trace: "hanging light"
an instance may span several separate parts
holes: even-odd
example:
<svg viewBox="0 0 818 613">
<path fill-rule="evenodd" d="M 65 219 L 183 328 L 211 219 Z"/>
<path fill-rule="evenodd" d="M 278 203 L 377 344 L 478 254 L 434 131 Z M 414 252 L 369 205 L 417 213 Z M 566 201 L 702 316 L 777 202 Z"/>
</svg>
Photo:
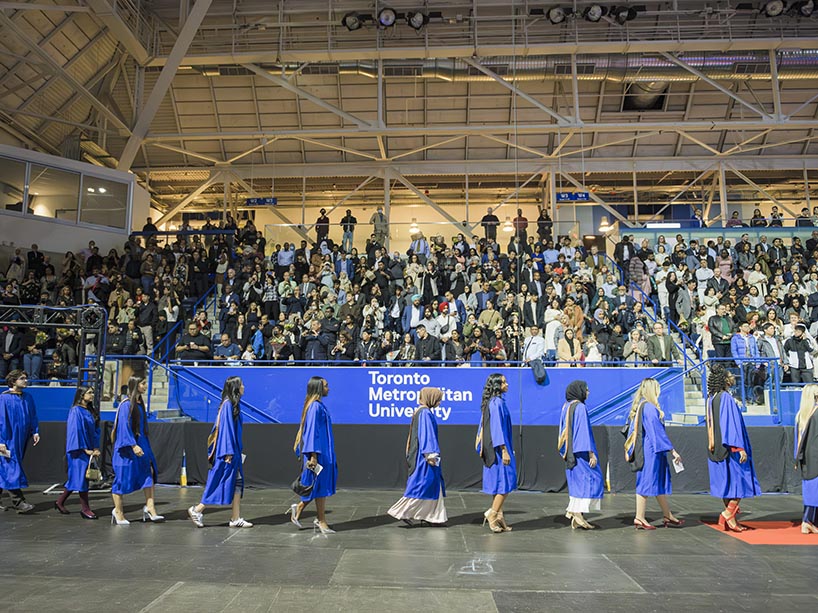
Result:
<svg viewBox="0 0 818 613">
<path fill-rule="evenodd" d="M 613 229 L 608 220 L 607 216 L 602 216 L 600 221 L 599 232 L 602 233 L 607 233 Z"/>
<path fill-rule="evenodd" d="M 619 7 L 613 7 L 610 12 L 610 13 L 618 24 L 623 25 L 627 22 L 633 20 L 637 17 L 637 12 L 634 8 L 626 6 L 621 6 Z"/>
<path fill-rule="evenodd" d="M 593 4 L 586 8 L 583 13 L 583 17 L 590 22 L 598 22 L 604 16 L 608 13 L 607 8 L 599 4 Z"/>
<path fill-rule="evenodd" d="M 354 12 L 351 12 L 344 15 L 341 22 L 349 31 L 354 31 L 359 29 L 363 26 L 362 21 L 358 13 Z"/>
<path fill-rule="evenodd" d="M 429 16 L 421 11 L 415 11 L 406 14 L 406 20 L 408 25 L 417 31 L 421 30 L 429 21 Z"/>
<path fill-rule="evenodd" d="M 414 235 L 420 232 L 417 222 L 416 218 L 412 218 L 411 225 L 410 223 L 409 231 L 410 235 Z"/>
<path fill-rule="evenodd" d="M 378 14 L 378 20 L 379 24 L 383 27 L 392 27 L 395 23 L 397 19 L 397 15 L 394 9 L 387 7 L 383 7 Z"/>
<path fill-rule="evenodd" d="M 559 6 L 550 8 L 547 12 L 547 16 L 551 23 L 555 25 L 559 24 L 565 21 L 567 15 L 566 10 Z"/>
<path fill-rule="evenodd" d="M 503 225 L 503 232 L 507 232 L 508 233 L 513 232 L 513 226 L 509 216 L 506 216 L 506 219 Z"/>
<path fill-rule="evenodd" d="M 770 17 L 775 17 L 779 16 L 783 13 L 785 9 L 787 4 L 784 0 L 771 0 L 762 4 L 760 10 L 765 16 Z"/>
</svg>

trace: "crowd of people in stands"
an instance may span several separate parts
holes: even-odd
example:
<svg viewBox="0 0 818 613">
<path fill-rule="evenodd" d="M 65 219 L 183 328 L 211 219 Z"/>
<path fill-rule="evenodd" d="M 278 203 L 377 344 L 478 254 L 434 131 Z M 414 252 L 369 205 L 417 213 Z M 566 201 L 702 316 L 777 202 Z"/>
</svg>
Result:
<svg viewBox="0 0 818 613">
<path fill-rule="evenodd" d="M 748 235 L 704 241 L 659 237 L 655 243 L 622 235 L 609 259 L 595 244 L 587 248 L 575 237 L 553 237 L 553 223 L 544 208 L 531 225 L 519 209 L 509 232 L 499 232 L 501 224 L 490 208 L 481 221 L 482 237 L 458 233 L 449 239 L 416 233 L 407 252 L 388 251 L 389 221 L 380 207 L 369 220 L 373 230 L 360 251 L 353 244 L 358 222 L 348 209 L 339 223 L 341 242 L 331 239 L 333 225 L 324 211 L 299 245 L 287 242 L 270 246 L 249 218 L 241 227 L 231 216 L 218 227 L 208 221 L 201 229 L 228 229 L 226 234 L 182 233 L 165 240 L 148 219 L 141 236 L 130 236 L 121 254 L 112 249 L 103 257 L 93 242 L 78 253 L 66 253 L 61 263 L 53 262 L 35 245 L 26 253 L 18 249 L 9 266 L 0 298 L 3 303 L 69 306 L 91 301 L 108 309 L 107 355 L 151 354 L 154 346 L 164 340 L 172 358 L 184 361 L 223 361 L 229 364 L 262 362 L 351 365 L 385 361 L 399 365 L 502 365 L 518 363 L 571 367 L 605 363 L 624 366 L 681 364 L 682 349 L 722 358 L 769 358 L 778 361 L 792 382 L 811 381 L 818 319 L 818 228 L 802 245 L 801 237 L 751 240 Z M 76 335 L 69 330 L 5 329 L 0 334 L 0 374 L 21 366 L 34 380 L 64 376 L 77 360 Z M 215 285 L 218 290 L 217 329 L 202 309 L 193 318 L 190 306 Z M 50 355 L 48 372 L 42 372 L 44 355 Z M 771 363 L 758 361 L 750 375 Z M 776 210 L 766 224 L 777 226 Z M 166 338 L 179 321 L 178 332 Z"/>
</svg>

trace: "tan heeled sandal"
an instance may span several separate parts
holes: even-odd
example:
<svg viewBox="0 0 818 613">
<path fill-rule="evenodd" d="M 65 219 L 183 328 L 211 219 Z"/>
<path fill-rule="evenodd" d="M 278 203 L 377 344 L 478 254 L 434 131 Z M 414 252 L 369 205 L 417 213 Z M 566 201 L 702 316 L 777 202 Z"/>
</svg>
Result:
<svg viewBox="0 0 818 613">
<path fill-rule="evenodd" d="M 491 508 L 484 512 L 484 519 L 483 526 L 487 521 L 492 532 L 496 533 L 500 533 L 504 531 L 498 519 L 498 513 Z"/>
<path fill-rule="evenodd" d="M 503 511 L 499 511 L 497 514 L 497 519 L 499 523 L 503 530 L 504 531 L 512 531 L 512 527 L 508 526 L 506 522 L 505 523 L 504 515 Z"/>
</svg>

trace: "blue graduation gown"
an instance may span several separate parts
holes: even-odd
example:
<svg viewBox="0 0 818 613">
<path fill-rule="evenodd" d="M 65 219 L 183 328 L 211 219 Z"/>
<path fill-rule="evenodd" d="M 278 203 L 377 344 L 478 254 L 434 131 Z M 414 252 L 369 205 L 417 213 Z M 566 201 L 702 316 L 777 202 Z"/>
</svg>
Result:
<svg viewBox="0 0 818 613">
<path fill-rule="evenodd" d="M 85 475 L 90 458 L 84 450 L 91 450 L 98 449 L 100 445 L 100 429 L 95 423 L 94 417 L 89 410 L 79 406 L 72 406 L 69 412 L 66 429 L 66 456 L 68 471 L 68 479 L 64 485 L 65 489 L 72 491 L 85 492 L 90 488 Z"/>
<path fill-rule="evenodd" d="M 233 414 L 233 407 L 229 400 L 222 404 L 210 435 L 216 435 L 212 458 L 213 463 L 209 471 L 201 503 L 207 505 L 232 505 L 239 474 L 242 478 L 241 492 L 243 496 L 244 482 L 242 460 L 242 431 L 243 423 L 241 413 L 234 419 Z M 227 455 L 232 456 L 230 463 L 224 461 Z"/>
<path fill-rule="evenodd" d="M 566 468 L 566 474 L 569 496 L 576 498 L 589 499 L 603 499 L 604 480 L 599 463 L 592 469 L 589 463 L 591 451 L 598 457 L 598 455 L 587 409 L 584 403 L 578 402 L 573 413 L 573 421 L 571 425 L 572 441 L 572 451 L 577 464 L 572 468 Z M 565 421 L 570 403 L 565 403 L 562 408 L 560 420 L 560 433 L 565 429 Z"/>
<path fill-rule="evenodd" d="M 125 400 L 119 406 L 116 418 L 116 435 L 113 446 L 112 466 L 115 476 L 112 490 L 113 494 L 124 495 L 140 489 L 151 487 L 154 483 L 154 474 L 158 474 L 155 461 L 148 437 L 145 432 L 147 418 L 142 408 L 137 409 L 141 412 L 138 432 L 133 433 L 129 417 L 130 407 L 130 400 Z M 135 445 L 139 445 L 144 453 L 142 457 L 137 457 L 131 448 Z"/>
<path fill-rule="evenodd" d="M 27 479 L 22 464 L 29 439 L 37 432 L 39 426 L 33 399 L 29 393 L 15 394 L 7 391 L 0 394 L 0 440 L 10 452 L 10 458 L 0 456 L 0 489 L 20 489 L 28 487 Z"/>
<path fill-rule="evenodd" d="M 491 399 L 489 405 L 489 413 L 492 444 L 495 450 L 495 462 L 491 467 L 483 466 L 483 473 L 482 492 L 488 494 L 506 494 L 517 489 L 517 479 L 516 460 L 513 448 L 512 425 L 510 415 L 504 399 L 498 396 Z M 502 453 L 500 449 L 504 444 L 511 460 L 508 466 L 502 464 Z"/>
<path fill-rule="evenodd" d="M 426 407 L 418 410 L 417 417 L 418 422 L 417 439 L 417 457 L 414 471 L 408 478 L 404 497 L 413 499 L 438 500 L 441 494 L 445 497 L 445 486 L 440 466 L 432 466 L 426 460 L 424 454 L 440 453 L 437 424 L 435 415 Z"/>
<path fill-rule="evenodd" d="M 743 464 L 739 463 L 740 452 L 730 452 L 724 460 L 718 462 L 708 458 L 708 463 L 711 495 L 723 499 L 739 499 L 758 496 L 762 493 L 754 468 L 751 445 L 741 412 L 733 397 L 728 393 L 723 393 L 721 397 L 719 416 L 722 440 L 714 442 L 728 447 L 741 448 L 747 452 L 747 461 Z"/>
<path fill-rule="evenodd" d="M 329 413 L 324 404 L 318 401 L 313 401 L 308 408 L 304 423 L 299 451 L 302 456 L 303 469 L 301 479 L 302 484 L 308 485 L 314 482 L 314 487 L 308 496 L 302 497 L 302 501 L 307 502 L 316 498 L 322 498 L 332 496 L 336 492 L 337 470 L 331 419 Z M 306 466 L 311 453 L 317 453 L 317 461 L 323 468 L 317 477 Z"/>
<path fill-rule="evenodd" d="M 644 463 L 642 469 L 636 472 L 636 494 L 644 496 L 672 495 L 671 473 L 666 453 L 674 448 L 667 435 L 657 407 L 647 402 L 643 405 L 641 425 L 642 429 Z"/>
<path fill-rule="evenodd" d="M 807 479 L 802 477 L 802 491 L 803 505 L 806 506 L 818 507 L 818 477 Z M 794 453 L 796 460 L 797 469 L 798 468 L 799 448 L 800 439 L 803 434 L 799 432 L 798 424 L 796 422 L 794 442 Z M 810 427 L 815 428 L 818 424 L 818 413 L 814 413 L 810 419 Z"/>
</svg>

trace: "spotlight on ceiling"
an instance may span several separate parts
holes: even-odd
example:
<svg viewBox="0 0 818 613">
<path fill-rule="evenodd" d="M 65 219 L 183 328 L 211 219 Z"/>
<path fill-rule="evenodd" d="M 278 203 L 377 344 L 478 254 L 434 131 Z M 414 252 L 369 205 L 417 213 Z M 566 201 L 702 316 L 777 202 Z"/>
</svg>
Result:
<svg viewBox="0 0 818 613">
<path fill-rule="evenodd" d="M 361 19 L 358 13 L 354 12 L 351 12 L 344 15 L 341 21 L 342 25 L 346 27 L 349 31 L 353 31 L 357 30 L 361 28 L 363 24 Z"/>
<path fill-rule="evenodd" d="M 392 27 L 395 23 L 397 19 L 397 15 L 395 11 L 388 7 L 384 7 L 378 14 L 378 23 L 383 27 Z"/>
<path fill-rule="evenodd" d="M 634 8 L 626 6 L 621 6 L 617 7 L 613 7 L 610 12 L 611 16 L 615 19 L 615 21 L 621 25 L 623 25 L 627 22 L 633 20 L 637 17 L 637 12 Z"/>
<path fill-rule="evenodd" d="M 812 0 L 802 0 L 794 3 L 791 9 L 792 12 L 801 16 L 806 17 L 810 17 L 815 11 L 815 2 Z"/>
<path fill-rule="evenodd" d="M 408 25 L 417 31 L 421 30 L 429 21 L 429 16 L 421 11 L 414 11 L 406 14 L 406 20 Z"/>
<path fill-rule="evenodd" d="M 553 24 L 559 24 L 565 21 L 567 15 L 566 10 L 559 6 L 550 8 L 547 12 L 547 16 L 549 20 Z"/>
<path fill-rule="evenodd" d="M 597 4 L 593 4 L 586 8 L 583 13 L 583 17 L 590 22 L 598 22 L 604 16 L 608 13 L 607 8 L 601 5 Z"/>
<path fill-rule="evenodd" d="M 786 7 L 786 2 L 783 0 L 771 0 L 762 4 L 760 10 L 761 13 L 768 17 L 776 17 L 781 15 L 784 11 Z"/>
</svg>

